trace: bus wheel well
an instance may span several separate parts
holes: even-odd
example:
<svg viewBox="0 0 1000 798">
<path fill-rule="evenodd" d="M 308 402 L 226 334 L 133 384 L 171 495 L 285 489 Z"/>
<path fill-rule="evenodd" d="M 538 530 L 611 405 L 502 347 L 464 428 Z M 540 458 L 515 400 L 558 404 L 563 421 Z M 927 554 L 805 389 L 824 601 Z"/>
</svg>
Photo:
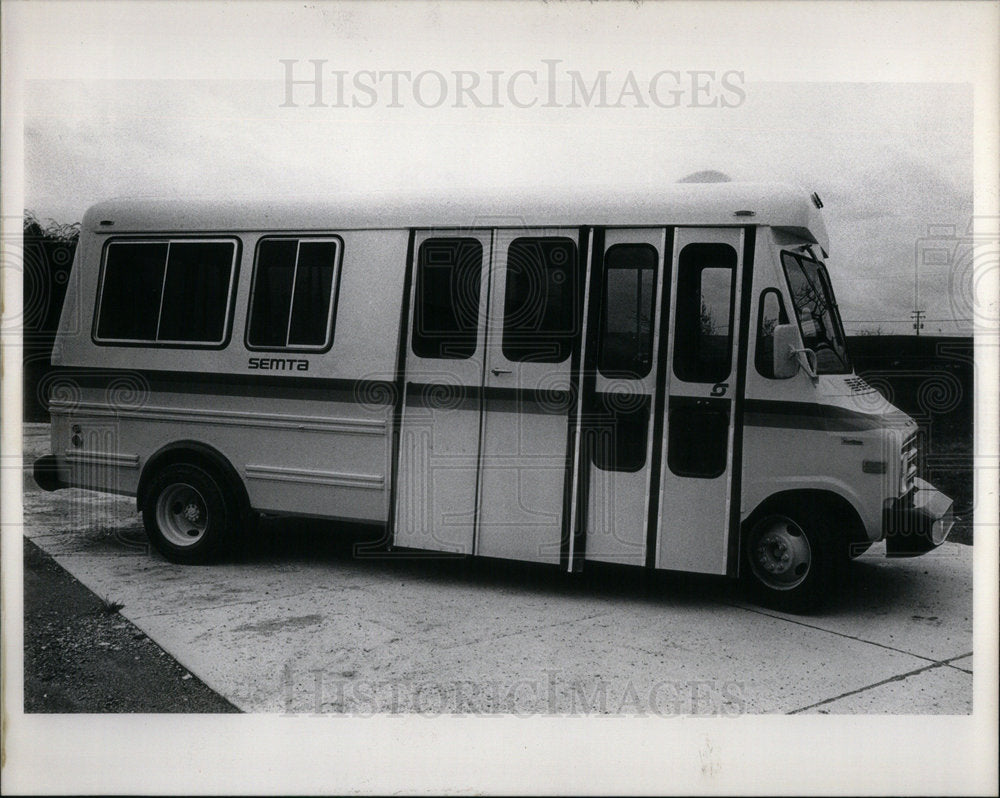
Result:
<svg viewBox="0 0 1000 798">
<path fill-rule="evenodd" d="M 147 498 L 147 490 L 153 478 L 166 466 L 178 463 L 186 463 L 199 466 L 219 476 L 236 499 L 243 515 L 249 514 L 250 508 L 249 498 L 244 483 L 228 459 L 214 448 L 196 441 L 179 441 L 163 447 L 150 457 L 142 470 L 136 493 L 137 506 L 141 512 Z"/>
<path fill-rule="evenodd" d="M 867 533 L 861 517 L 849 501 L 839 494 L 822 490 L 793 490 L 774 494 L 762 502 L 748 517 L 742 526 L 745 531 L 751 529 L 755 523 L 770 513 L 779 512 L 822 513 L 829 524 L 830 529 L 837 531 L 839 537 L 849 547 L 856 545 L 865 545 L 869 543 Z"/>
</svg>

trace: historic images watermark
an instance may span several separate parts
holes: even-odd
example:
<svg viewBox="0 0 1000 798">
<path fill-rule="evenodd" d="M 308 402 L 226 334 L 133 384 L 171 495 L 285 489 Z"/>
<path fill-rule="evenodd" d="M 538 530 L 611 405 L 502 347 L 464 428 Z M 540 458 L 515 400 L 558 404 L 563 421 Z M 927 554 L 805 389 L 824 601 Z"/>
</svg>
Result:
<svg viewBox="0 0 1000 798">
<path fill-rule="evenodd" d="M 570 716 L 613 715 L 676 717 L 730 717 L 745 714 L 747 710 L 746 684 L 742 681 L 715 679 L 578 679 L 558 668 L 543 669 L 536 675 L 515 678 L 436 680 L 384 679 L 373 680 L 361 678 L 352 670 L 332 672 L 326 667 L 300 669 L 290 661 L 284 665 L 281 675 L 285 715 L 341 713 L 360 717 L 381 714 L 418 714 L 423 716 L 512 714 L 521 717 L 540 715 Z"/>
<path fill-rule="evenodd" d="M 283 83 L 282 108 L 443 108 L 617 108 L 622 109 L 737 108 L 746 100 L 744 72 L 738 70 L 664 69 L 646 74 L 632 71 L 597 70 L 586 72 L 562 67 L 563 59 L 543 59 L 533 68 L 513 70 L 342 70 L 327 59 L 279 59 Z"/>
<path fill-rule="evenodd" d="M 1000 269 L 1000 238 L 997 233 L 999 218 L 991 216 L 978 216 L 972 218 L 966 226 L 947 224 L 928 225 L 925 235 L 916 240 L 915 251 L 913 330 L 919 335 L 929 321 L 918 289 L 921 270 L 947 270 L 948 278 L 947 291 L 951 315 L 946 321 L 952 321 L 969 333 L 978 330 L 982 333 L 997 332 L 997 321 L 995 299 L 990 290 Z"/>
</svg>

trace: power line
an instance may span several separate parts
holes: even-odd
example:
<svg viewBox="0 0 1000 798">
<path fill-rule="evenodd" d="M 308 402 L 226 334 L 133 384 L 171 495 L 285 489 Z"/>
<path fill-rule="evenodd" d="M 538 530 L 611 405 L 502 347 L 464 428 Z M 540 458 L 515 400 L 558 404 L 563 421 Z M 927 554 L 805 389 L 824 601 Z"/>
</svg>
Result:
<svg viewBox="0 0 1000 798">
<path fill-rule="evenodd" d="M 907 319 L 843 319 L 844 324 L 851 323 L 908 323 Z M 957 324 L 966 323 L 972 323 L 972 319 L 952 318 L 923 318 L 921 322 L 930 323 L 939 323 L 952 322 Z M 919 312 L 924 313 L 924 311 Z"/>
</svg>

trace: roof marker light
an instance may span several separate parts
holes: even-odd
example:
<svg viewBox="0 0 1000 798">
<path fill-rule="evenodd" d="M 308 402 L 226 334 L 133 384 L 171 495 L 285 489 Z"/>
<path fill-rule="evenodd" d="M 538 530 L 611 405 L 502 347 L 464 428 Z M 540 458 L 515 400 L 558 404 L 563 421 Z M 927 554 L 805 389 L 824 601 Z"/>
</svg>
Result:
<svg viewBox="0 0 1000 798">
<path fill-rule="evenodd" d="M 99 222 L 100 227 L 101 226 L 111 226 L 114 224 L 113 221 L 109 220 L 103 220 Z"/>
<path fill-rule="evenodd" d="M 813 192 L 811 199 L 816 208 L 820 209 L 824 207 L 823 203 L 818 194 L 819 193 Z"/>
<path fill-rule="evenodd" d="M 734 216 L 739 217 L 751 217 L 755 216 L 755 212 L 751 210 L 739 210 L 734 212 Z"/>
</svg>

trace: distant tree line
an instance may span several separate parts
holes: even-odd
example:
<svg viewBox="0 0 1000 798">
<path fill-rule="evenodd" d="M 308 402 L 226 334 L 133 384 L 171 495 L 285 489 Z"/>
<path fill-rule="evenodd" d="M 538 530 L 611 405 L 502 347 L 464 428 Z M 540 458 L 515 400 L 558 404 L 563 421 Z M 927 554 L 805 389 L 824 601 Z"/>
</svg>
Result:
<svg viewBox="0 0 1000 798">
<path fill-rule="evenodd" d="M 80 224 L 61 224 L 52 220 L 40 221 L 32 211 L 25 211 L 23 221 L 23 250 L 22 263 L 23 285 L 23 411 L 25 421 L 46 421 L 48 415 L 42 399 L 38 394 L 38 386 L 50 368 L 51 352 L 67 287 L 72 276 L 71 269 L 80 231 Z"/>
</svg>

